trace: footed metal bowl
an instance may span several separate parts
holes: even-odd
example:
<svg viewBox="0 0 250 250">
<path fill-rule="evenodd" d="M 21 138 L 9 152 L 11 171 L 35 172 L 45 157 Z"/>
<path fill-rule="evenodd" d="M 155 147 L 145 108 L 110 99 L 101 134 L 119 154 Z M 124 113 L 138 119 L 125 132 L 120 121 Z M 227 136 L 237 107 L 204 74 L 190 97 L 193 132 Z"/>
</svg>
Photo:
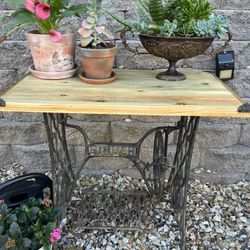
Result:
<svg viewBox="0 0 250 250">
<path fill-rule="evenodd" d="M 157 75 L 157 78 L 161 80 L 172 81 L 178 81 L 186 79 L 185 74 L 179 73 L 176 69 L 176 62 L 181 59 L 189 58 L 197 56 L 205 52 L 212 43 L 215 37 L 173 37 L 169 38 L 156 36 L 140 35 L 140 39 L 142 44 L 147 51 L 151 54 L 155 56 L 167 59 L 169 62 L 169 67 L 166 72 L 162 72 Z"/>
</svg>

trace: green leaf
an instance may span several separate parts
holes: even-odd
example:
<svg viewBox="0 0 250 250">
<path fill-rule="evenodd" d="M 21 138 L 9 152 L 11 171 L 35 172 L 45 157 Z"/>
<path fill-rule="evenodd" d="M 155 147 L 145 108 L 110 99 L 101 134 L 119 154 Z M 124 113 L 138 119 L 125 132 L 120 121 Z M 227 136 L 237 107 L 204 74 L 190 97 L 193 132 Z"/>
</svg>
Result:
<svg viewBox="0 0 250 250">
<path fill-rule="evenodd" d="M 86 47 L 94 40 L 93 36 L 89 36 L 91 37 L 85 38 L 81 37 L 80 42 L 82 47 Z"/>
<path fill-rule="evenodd" d="M 132 29 L 132 25 L 128 22 L 123 19 L 120 18 L 113 14 L 109 12 L 109 15 L 118 22 L 126 27 L 130 29 Z"/>
<path fill-rule="evenodd" d="M 162 0 L 150 0 L 149 3 L 148 8 L 149 6 L 149 13 L 154 23 L 154 24 L 159 25 L 163 25 L 164 23 L 164 7 L 162 3 Z"/>
<path fill-rule="evenodd" d="M 35 214 L 39 212 L 39 208 L 37 207 L 32 207 L 31 209 L 31 213 L 34 213 Z"/>
<path fill-rule="evenodd" d="M 30 24 L 34 23 L 34 18 L 33 14 L 32 14 L 25 9 L 23 8 L 21 8 L 19 9 L 9 16 L 6 17 L 2 20 L 6 23 L 2 29 L 2 34 L 5 35 L 9 35 L 9 33 L 11 33 L 16 29 L 21 26 Z"/>
<path fill-rule="evenodd" d="M 4 246 L 6 242 L 8 239 L 8 235 L 5 235 L 1 236 L 0 234 L 0 250 L 6 250 L 5 246 Z"/>
<path fill-rule="evenodd" d="M 64 10 L 61 15 L 62 18 L 74 16 L 76 16 L 80 17 L 87 12 L 87 8 L 86 4 L 77 4 L 79 5 L 74 5 Z"/>
<path fill-rule="evenodd" d="M 4 230 L 4 226 L 2 225 L 0 225 L 0 236 L 2 234 Z"/>
<path fill-rule="evenodd" d="M 40 232 L 35 233 L 35 237 L 40 240 L 41 239 L 43 238 L 43 232 L 40 231 Z"/>
<path fill-rule="evenodd" d="M 64 6 L 68 6 L 70 1 L 68 0 L 61 0 L 61 1 Z"/>
<path fill-rule="evenodd" d="M 96 22 L 95 18 L 90 16 L 87 17 L 87 22 L 89 22 L 91 24 L 95 24 Z"/>
<path fill-rule="evenodd" d="M 18 236 L 20 233 L 20 229 L 19 225 L 15 222 L 13 222 L 10 226 L 9 231 L 12 236 Z"/>
<path fill-rule="evenodd" d="M 31 245 L 32 241 L 28 238 L 24 238 L 22 239 L 23 243 L 23 246 L 27 248 L 28 247 Z"/>
<path fill-rule="evenodd" d="M 4 214 L 8 213 L 8 206 L 6 204 L 2 204 L 0 207 L 1 208 L 1 212 Z"/>
<path fill-rule="evenodd" d="M 16 222 L 17 220 L 17 216 L 14 214 L 10 214 L 7 221 L 10 225 L 12 222 Z"/>
</svg>

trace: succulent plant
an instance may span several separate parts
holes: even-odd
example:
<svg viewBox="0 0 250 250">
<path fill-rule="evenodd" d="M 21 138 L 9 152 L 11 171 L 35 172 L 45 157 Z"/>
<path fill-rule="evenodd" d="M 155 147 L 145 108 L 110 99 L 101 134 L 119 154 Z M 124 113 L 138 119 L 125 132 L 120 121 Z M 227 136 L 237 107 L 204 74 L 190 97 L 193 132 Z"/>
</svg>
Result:
<svg viewBox="0 0 250 250">
<path fill-rule="evenodd" d="M 101 6 L 102 4 L 102 0 L 90 0 L 88 1 L 87 10 L 87 18 L 83 20 L 82 25 L 82 26 L 78 31 L 81 36 L 81 46 L 84 47 L 95 47 L 99 44 L 106 44 L 104 40 L 100 37 L 100 35 L 104 35 L 108 37 L 109 39 L 113 39 L 114 38 L 112 33 L 103 25 L 98 24 L 101 22 L 102 13 L 103 15 Z"/>
<path fill-rule="evenodd" d="M 196 21 L 195 30 L 196 34 L 200 36 L 212 36 L 223 37 L 227 31 L 229 27 L 229 22 L 227 18 L 221 15 L 215 16 L 213 13 L 208 20 L 201 20 L 197 22 Z"/>
<path fill-rule="evenodd" d="M 138 0 L 138 2 L 134 8 L 139 18 L 139 22 L 128 22 L 112 14 L 111 15 L 114 19 L 123 25 L 128 29 L 135 33 L 164 36 L 165 37 L 177 37 L 200 36 L 223 36 L 228 32 L 229 22 L 225 16 L 216 16 L 212 13 L 213 9 L 208 0 Z"/>
</svg>

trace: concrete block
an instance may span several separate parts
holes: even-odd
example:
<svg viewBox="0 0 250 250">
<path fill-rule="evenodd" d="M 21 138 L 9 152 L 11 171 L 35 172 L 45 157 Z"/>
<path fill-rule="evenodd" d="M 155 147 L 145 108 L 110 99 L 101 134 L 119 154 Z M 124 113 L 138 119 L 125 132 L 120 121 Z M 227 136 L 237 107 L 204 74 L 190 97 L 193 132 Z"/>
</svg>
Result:
<svg viewBox="0 0 250 250">
<path fill-rule="evenodd" d="M 47 144 L 43 144 L 39 145 L 35 145 L 29 146 L 17 145 L 13 146 L 13 154 L 14 162 L 16 162 L 22 165 L 26 171 L 30 172 L 34 171 L 43 172 L 47 171 L 51 169 L 51 164 L 48 146 Z"/>
<path fill-rule="evenodd" d="M 16 83 L 18 78 L 17 71 L 15 70 L 0 70 L 0 94 L 2 91 L 2 93 L 6 91 Z"/>
<path fill-rule="evenodd" d="M 234 79 L 227 81 L 226 82 L 227 85 L 241 97 L 243 98 L 250 97 L 250 71 L 249 69 L 246 69 L 242 70 L 236 70 L 235 73 Z M 250 62 L 249 63 L 250 65 Z"/>
<path fill-rule="evenodd" d="M 0 167 L 3 166 L 11 164 L 14 162 L 13 154 L 11 145 L 0 145 Z"/>
<path fill-rule="evenodd" d="M 249 41 L 250 39 L 249 27 L 250 23 L 250 11 L 248 10 L 218 10 L 214 13 L 222 15 L 227 16 L 230 22 L 230 31 L 232 32 L 234 41 Z"/>
<path fill-rule="evenodd" d="M 220 173 L 221 172 L 215 173 L 207 173 L 206 171 L 202 171 L 204 172 L 199 174 L 191 173 L 191 179 L 198 179 L 203 183 L 223 184 L 231 184 L 236 183 L 242 180 L 246 179 L 246 174 L 241 172 L 228 173 L 224 172 Z"/>
<path fill-rule="evenodd" d="M 93 114 L 88 115 L 76 114 L 71 114 L 70 117 L 71 117 L 75 120 L 81 121 L 94 122 L 110 122 L 119 121 L 123 121 L 128 118 L 129 118 L 129 116 L 121 115 L 91 115 Z"/>
<path fill-rule="evenodd" d="M 1 120 L 0 121 L 0 144 L 9 145 L 7 144 L 16 145 L 28 145 L 39 144 L 47 142 L 47 136 L 44 125 L 43 123 L 34 122 L 28 123 L 30 122 L 13 122 L 15 121 L 9 122 L 11 121 L 3 119 Z"/>
<path fill-rule="evenodd" d="M 211 170 L 212 172 L 225 173 L 244 173 L 249 172 L 250 166 L 250 148 L 244 146 L 238 145 L 227 148 L 213 149 L 211 149 L 207 150 L 202 156 L 200 164 L 200 168 L 201 167 L 206 170 Z"/>
<path fill-rule="evenodd" d="M 110 140 L 110 128 L 109 123 L 103 122 L 85 122 L 73 121 L 73 120 L 68 123 L 77 125 L 83 128 L 92 142 L 109 142 Z M 84 143 L 83 136 L 75 129 L 69 128 L 65 131 L 67 132 L 68 145 L 84 145 Z"/>
<path fill-rule="evenodd" d="M 228 47 L 227 49 L 230 50 L 234 50 L 235 54 L 235 68 L 238 69 L 245 69 L 249 66 L 250 56 L 250 41 L 232 41 Z M 199 56 L 188 59 L 181 61 L 181 66 L 191 68 L 203 69 L 208 70 L 214 70 L 215 68 L 215 58 L 207 55 L 199 55 Z M 221 46 L 225 43 L 222 41 L 214 41 L 213 45 L 211 47 L 208 51 L 212 49 L 216 49 Z"/>
<path fill-rule="evenodd" d="M 22 73 L 25 69 L 27 71 L 28 66 L 32 65 L 32 61 L 31 56 L 29 50 L 24 42 L 5 42 L 1 44 L 0 45 L 0 59 L 1 57 L 0 66 L 1 70 L 7 70 L 16 69 L 21 70 Z"/>
<path fill-rule="evenodd" d="M 237 9 L 244 10 L 250 10 L 249 0 L 236 0 L 238 1 L 232 0 L 222 0 L 221 3 L 220 8 L 222 9 L 226 9 L 239 10 Z"/>
<path fill-rule="evenodd" d="M 42 122 L 44 121 L 43 116 L 41 113 L 34 113 L 16 112 L 3 112 L 3 117 L 8 120 L 22 122 Z"/>
<path fill-rule="evenodd" d="M 174 124 L 178 122 L 179 121 L 179 117 L 160 116 L 145 116 L 141 115 L 143 116 L 130 116 L 131 121 L 133 122 L 156 123 L 168 124 Z"/>
<path fill-rule="evenodd" d="M 119 68 L 140 69 L 152 69 L 163 68 L 167 68 L 168 64 L 166 60 L 162 58 L 158 58 L 148 54 L 149 55 L 135 55 L 132 53 L 124 49 L 124 47 L 120 41 L 118 42 L 117 43 L 117 49 L 116 66 Z M 145 52 L 145 51 L 140 42 L 138 41 L 129 41 L 130 46 L 133 47 L 139 47 L 141 52 Z"/>
<path fill-rule="evenodd" d="M 245 146 L 246 146 L 250 147 L 250 123 L 248 124 L 246 124 L 242 125 L 242 128 L 240 138 L 239 143 Z M 249 164 L 250 166 L 250 163 Z M 250 169 L 249 170 L 250 172 Z"/>
<path fill-rule="evenodd" d="M 196 146 L 202 148 L 216 148 L 229 147 L 234 145 L 238 142 L 240 135 L 240 128 L 241 128 L 239 124 L 210 124 L 200 123 L 200 126 L 197 133 L 196 140 Z"/>
<path fill-rule="evenodd" d="M 246 124 L 250 123 L 250 118 L 228 118 L 224 117 L 226 118 L 220 117 L 217 118 L 213 117 L 201 117 L 201 122 L 213 123 L 218 124 L 228 124 L 226 123 L 233 124 Z"/>
<path fill-rule="evenodd" d="M 167 125 L 168 124 L 152 123 L 131 122 L 125 123 L 118 122 L 115 122 L 111 123 L 111 136 L 112 142 L 117 143 L 134 143 L 141 139 L 147 131 L 151 130 L 150 129 Z M 147 148 L 152 148 L 153 144 L 154 135 L 152 134 L 147 137 L 143 143 L 143 145 Z M 174 141 L 174 135 L 172 132 L 169 137 L 169 144 L 173 143 Z M 172 125 L 174 124 L 170 124 L 168 125 Z"/>
</svg>

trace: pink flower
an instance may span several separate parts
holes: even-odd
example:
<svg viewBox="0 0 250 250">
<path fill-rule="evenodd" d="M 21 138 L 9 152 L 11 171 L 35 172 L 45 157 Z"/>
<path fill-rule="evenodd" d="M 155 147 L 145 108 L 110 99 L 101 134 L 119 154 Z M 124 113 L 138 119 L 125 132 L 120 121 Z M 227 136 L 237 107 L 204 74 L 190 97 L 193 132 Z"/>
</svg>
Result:
<svg viewBox="0 0 250 250">
<path fill-rule="evenodd" d="M 51 41 L 55 42 L 56 43 L 60 42 L 62 39 L 62 34 L 60 32 L 53 29 L 51 30 L 50 30 L 48 34 Z"/>
<path fill-rule="evenodd" d="M 4 204 L 4 200 L 2 199 L 0 199 L 0 205 Z"/>
<path fill-rule="evenodd" d="M 51 243 L 55 243 L 57 241 L 61 239 L 61 229 L 60 228 L 56 228 L 55 230 L 50 233 L 50 241 Z"/>
<path fill-rule="evenodd" d="M 39 0 L 24 0 L 24 5 L 27 10 L 33 13 L 36 12 L 36 5 L 41 3 L 41 1 Z"/>
<path fill-rule="evenodd" d="M 48 207 L 48 205 L 49 207 L 51 203 L 52 205 L 52 200 L 51 200 L 47 198 L 46 197 L 43 201 L 43 204 Z"/>
<path fill-rule="evenodd" d="M 35 9 L 37 17 L 42 20 L 47 20 L 45 19 L 49 18 L 50 14 L 50 5 L 46 3 L 40 3 L 36 5 L 36 9 Z"/>
</svg>

